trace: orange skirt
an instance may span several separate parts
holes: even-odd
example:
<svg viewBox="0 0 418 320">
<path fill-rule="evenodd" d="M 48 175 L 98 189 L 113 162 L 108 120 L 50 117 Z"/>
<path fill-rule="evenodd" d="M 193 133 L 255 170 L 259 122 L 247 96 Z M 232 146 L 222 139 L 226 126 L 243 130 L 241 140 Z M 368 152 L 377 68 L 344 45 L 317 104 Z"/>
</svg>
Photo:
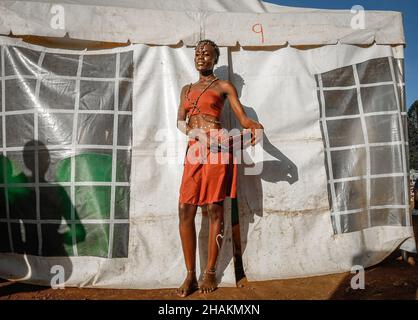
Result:
<svg viewBox="0 0 418 320">
<path fill-rule="evenodd" d="M 203 144 L 194 140 L 189 141 L 185 157 L 183 175 L 180 190 L 179 202 L 185 204 L 191 204 L 200 206 L 222 201 L 227 197 L 236 198 L 237 190 L 237 164 L 232 151 L 222 151 L 214 152 L 210 150 Z"/>
</svg>

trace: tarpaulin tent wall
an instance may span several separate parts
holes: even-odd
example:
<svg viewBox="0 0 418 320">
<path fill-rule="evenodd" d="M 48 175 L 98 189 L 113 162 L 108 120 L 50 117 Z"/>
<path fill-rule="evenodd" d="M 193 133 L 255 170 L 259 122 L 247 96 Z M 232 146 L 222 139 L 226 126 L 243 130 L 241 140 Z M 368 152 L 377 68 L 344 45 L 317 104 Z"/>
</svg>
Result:
<svg viewBox="0 0 418 320">
<path fill-rule="evenodd" d="M 177 201 L 186 141 L 175 127 L 181 85 L 195 81 L 192 46 L 201 38 L 209 38 L 221 45 L 221 56 L 215 72 L 219 77 L 233 81 L 248 115 L 259 120 L 265 127 L 264 143 L 255 147 L 262 153 L 247 151 L 255 166 L 240 165 L 238 204 L 244 269 L 249 281 L 309 276 L 349 271 L 353 265 L 369 266 L 378 263 L 398 247 L 412 251 L 416 250 L 408 203 L 408 158 L 403 61 L 404 40 L 401 14 L 394 12 L 365 12 L 366 29 L 354 29 L 350 26 L 354 15 L 349 11 L 301 9 L 278 6 L 257 1 L 122 1 L 89 1 L 0 1 L 1 66 L 1 127 L 2 172 L 0 182 L 0 277 L 50 285 L 62 265 L 67 286 L 130 288 L 154 288 L 177 287 L 185 274 L 178 230 Z M 225 205 L 225 232 L 217 272 L 221 285 L 235 285 L 230 212 L 230 200 Z M 197 220 L 199 240 L 198 271 L 205 267 L 207 219 L 199 213 Z M 79 39 L 104 50 L 69 50 L 67 38 Z M 226 128 L 240 128 L 232 112 L 226 105 L 221 119 Z M 14 37 L 21 37 L 38 44 L 28 44 Z M 248 170 L 262 168 L 257 174 L 249 175 Z"/>
</svg>

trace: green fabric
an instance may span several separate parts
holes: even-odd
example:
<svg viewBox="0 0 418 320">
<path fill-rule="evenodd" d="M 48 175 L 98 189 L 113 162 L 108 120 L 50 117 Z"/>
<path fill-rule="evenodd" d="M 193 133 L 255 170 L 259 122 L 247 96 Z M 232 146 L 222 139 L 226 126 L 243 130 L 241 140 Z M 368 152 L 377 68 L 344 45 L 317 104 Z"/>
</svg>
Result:
<svg viewBox="0 0 418 320">
<path fill-rule="evenodd" d="M 109 219 L 110 215 L 110 208 L 111 186 L 77 186 L 75 189 L 75 210 L 77 219 Z M 111 182 L 112 174 L 112 155 L 94 153 L 84 153 L 75 156 L 75 182 Z M 101 224 L 85 224 L 83 228 L 85 232 L 80 231 L 81 224 L 76 224 L 76 238 L 78 255 L 83 256 L 94 256 L 107 257 L 109 242 L 109 224 L 99 223 Z M 57 181 L 62 182 L 69 181 L 71 176 L 71 157 L 66 159 L 61 160 L 57 167 L 56 174 Z"/>
<path fill-rule="evenodd" d="M 11 160 L 4 156 L 0 154 L 0 183 L 14 184 L 23 183 L 27 183 L 28 181 L 27 177 L 23 173 L 19 172 L 18 174 L 14 175 L 13 173 L 18 171 L 17 167 L 14 164 Z M 8 188 L 8 197 L 9 203 L 14 203 L 18 201 L 22 201 L 24 198 L 30 194 L 30 189 L 21 187 L 17 187 L 13 186 Z"/>
<path fill-rule="evenodd" d="M 43 237 L 55 242 L 53 246 L 53 252 L 60 252 L 59 255 L 73 255 L 73 234 L 74 230 L 78 255 L 83 256 L 92 256 L 107 257 L 109 245 L 109 223 L 81 224 L 79 219 L 110 219 L 110 208 L 111 186 L 75 186 L 75 204 L 71 202 L 70 192 L 71 188 L 58 186 L 41 188 L 41 200 L 44 199 L 44 203 L 41 202 L 41 218 L 48 218 L 48 213 L 54 220 L 62 217 L 68 222 L 71 218 L 71 213 L 74 205 L 74 224 L 69 224 L 65 231 L 60 237 L 57 233 L 57 228 L 52 225 L 45 225 Z M 111 182 L 112 174 L 112 156 L 108 154 L 92 153 L 83 153 L 75 156 L 75 182 Z M 30 212 L 35 212 L 35 188 L 31 187 L 8 186 L 8 196 L 9 208 L 15 208 L 16 212 L 28 212 L 27 208 L 31 208 Z M 4 156 L 0 156 L 0 183 L 10 184 L 29 183 L 28 179 L 11 160 Z M 55 181 L 61 183 L 71 181 L 71 156 L 56 163 Z M 118 215 L 128 218 L 128 213 L 122 212 L 128 209 L 129 188 L 120 188 L 116 194 L 118 206 Z M 44 246 L 49 245 L 44 242 Z"/>
</svg>

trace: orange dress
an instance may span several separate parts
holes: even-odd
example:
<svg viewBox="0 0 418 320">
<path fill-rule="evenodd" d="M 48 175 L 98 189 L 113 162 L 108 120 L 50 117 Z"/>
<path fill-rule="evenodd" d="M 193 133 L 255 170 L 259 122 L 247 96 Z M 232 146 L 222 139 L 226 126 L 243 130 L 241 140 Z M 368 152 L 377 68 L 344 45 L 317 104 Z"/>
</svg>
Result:
<svg viewBox="0 0 418 320">
<path fill-rule="evenodd" d="M 231 150 L 227 148 L 221 151 L 211 150 L 197 140 L 190 138 L 189 140 L 184 162 L 184 168 L 180 191 L 179 202 L 184 204 L 203 205 L 222 201 L 227 197 L 236 198 L 237 190 L 237 164 Z M 216 90 L 208 89 L 203 93 L 198 102 L 198 107 L 194 109 L 192 101 L 195 101 L 201 92 L 191 90 L 188 94 L 190 100 L 184 102 L 185 111 L 189 113 L 192 108 L 194 114 L 189 114 L 190 117 L 199 113 L 213 116 L 219 119 L 224 103 L 224 99 L 220 96 Z M 215 130 L 215 136 L 223 141 L 229 137 L 225 129 Z"/>
</svg>

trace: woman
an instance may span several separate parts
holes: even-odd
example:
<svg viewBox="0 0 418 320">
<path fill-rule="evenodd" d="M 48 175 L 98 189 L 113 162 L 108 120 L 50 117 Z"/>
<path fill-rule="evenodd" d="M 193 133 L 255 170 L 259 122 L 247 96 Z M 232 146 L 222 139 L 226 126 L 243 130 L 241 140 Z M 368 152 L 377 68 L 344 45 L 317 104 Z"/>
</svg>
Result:
<svg viewBox="0 0 418 320">
<path fill-rule="evenodd" d="M 220 140 L 225 141 L 226 136 L 221 127 L 219 118 L 226 98 L 228 98 L 231 107 L 243 128 L 248 129 L 253 133 L 251 142 L 254 146 L 261 133 L 256 136 L 256 129 L 264 129 L 261 124 L 247 117 L 243 108 L 238 98 L 236 89 L 231 82 L 217 79 L 213 72 L 214 67 L 218 60 L 220 54 L 218 46 L 210 40 L 201 40 L 197 45 L 195 51 L 195 66 L 199 74 L 199 79 L 196 83 L 187 85 L 182 88 L 178 112 L 177 127 L 184 133 L 189 136 L 188 148 L 186 154 L 182 182 L 180 187 L 179 210 L 179 228 L 185 262 L 187 270 L 187 277 L 178 291 L 178 296 L 185 297 L 198 288 L 195 270 L 196 246 L 195 218 L 198 206 L 204 206 L 208 213 L 209 219 L 208 261 L 200 288 L 200 292 L 207 293 L 216 289 L 215 267 L 223 231 L 223 200 L 227 197 L 236 198 L 236 189 L 237 165 L 233 161 L 233 156 L 229 149 L 212 148 L 213 144 L 220 147 Z"/>
</svg>

